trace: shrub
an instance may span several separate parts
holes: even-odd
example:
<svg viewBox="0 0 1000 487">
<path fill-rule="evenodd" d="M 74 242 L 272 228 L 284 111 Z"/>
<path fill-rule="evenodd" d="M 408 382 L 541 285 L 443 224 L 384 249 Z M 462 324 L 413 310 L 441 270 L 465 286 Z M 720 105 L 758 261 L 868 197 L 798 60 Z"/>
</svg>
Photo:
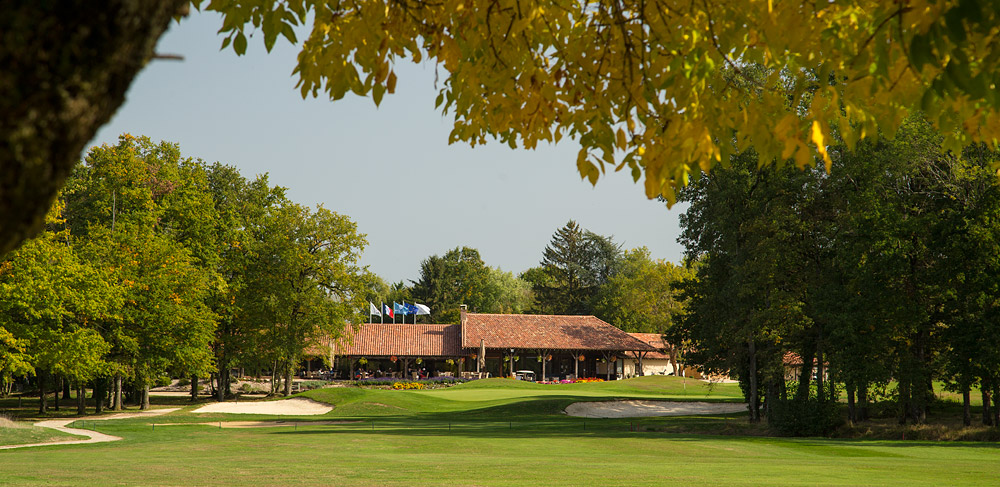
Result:
<svg viewBox="0 0 1000 487">
<path fill-rule="evenodd" d="M 172 379 L 168 376 L 161 376 L 156 378 L 154 382 L 153 387 L 163 387 L 168 386 L 172 383 Z"/>
<path fill-rule="evenodd" d="M 180 387 L 184 387 L 190 385 L 190 379 L 186 377 L 183 377 L 178 380 L 177 386 Z"/>
<path fill-rule="evenodd" d="M 777 402 L 772 409 L 769 422 L 780 434 L 788 436 L 827 436 L 844 422 L 839 413 L 837 403 L 830 401 L 821 401 L 811 398 L 805 401 L 786 400 Z"/>
</svg>

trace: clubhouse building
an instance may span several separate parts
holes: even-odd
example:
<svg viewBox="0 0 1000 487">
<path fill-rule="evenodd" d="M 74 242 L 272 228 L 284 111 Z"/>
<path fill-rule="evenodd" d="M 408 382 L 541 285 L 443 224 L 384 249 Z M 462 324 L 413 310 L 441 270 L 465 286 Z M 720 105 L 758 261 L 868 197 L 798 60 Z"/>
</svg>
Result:
<svg viewBox="0 0 1000 487">
<path fill-rule="evenodd" d="M 539 380 L 555 380 L 592 377 L 615 379 L 643 370 L 642 361 L 651 354 L 663 353 L 656 347 L 593 316 L 497 314 L 470 313 L 463 304 L 460 315 L 460 324 L 393 324 L 379 323 L 363 324 L 357 330 L 351 329 L 341 337 L 311 350 L 314 356 L 329 353 L 329 360 L 339 372 L 338 377 L 431 377 L 445 375 L 460 377 L 491 377 L 516 375 Z"/>
</svg>

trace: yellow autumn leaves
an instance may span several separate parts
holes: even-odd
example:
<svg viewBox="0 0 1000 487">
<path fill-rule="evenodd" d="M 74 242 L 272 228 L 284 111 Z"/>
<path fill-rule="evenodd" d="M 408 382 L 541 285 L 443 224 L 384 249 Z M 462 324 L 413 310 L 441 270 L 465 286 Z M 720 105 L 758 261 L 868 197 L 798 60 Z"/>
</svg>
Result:
<svg viewBox="0 0 1000 487">
<path fill-rule="evenodd" d="M 920 109 L 948 138 L 952 148 L 971 141 L 996 142 L 1000 129 L 997 105 L 991 74 L 997 71 L 998 16 L 995 7 L 953 1 L 749 2 L 523 0 L 412 2 L 362 0 L 348 3 L 300 1 L 286 8 L 313 12 L 313 28 L 300 53 L 297 71 L 302 95 L 342 97 L 349 92 L 372 97 L 376 103 L 396 89 L 395 63 L 429 58 L 443 69 L 437 105 L 456 119 L 449 141 L 479 144 L 494 139 L 514 147 L 535 148 L 540 141 L 554 143 L 567 136 L 580 143 L 577 171 L 593 184 L 607 171 L 628 169 L 635 180 L 643 179 L 646 196 L 673 199 L 674 191 L 699 172 L 728 161 L 729 154 L 753 146 L 764 163 L 833 164 L 826 146 L 842 141 L 851 147 L 863 138 L 893 133 L 908 113 Z M 287 7 L 254 2 L 214 2 L 208 7 L 225 13 L 224 31 L 230 38 L 254 18 L 280 18 L 284 23 L 305 21 L 306 16 L 276 15 L 272 10 Z M 262 30 L 285 29 L 287 24 L 263 22 Z"/>
</svg>

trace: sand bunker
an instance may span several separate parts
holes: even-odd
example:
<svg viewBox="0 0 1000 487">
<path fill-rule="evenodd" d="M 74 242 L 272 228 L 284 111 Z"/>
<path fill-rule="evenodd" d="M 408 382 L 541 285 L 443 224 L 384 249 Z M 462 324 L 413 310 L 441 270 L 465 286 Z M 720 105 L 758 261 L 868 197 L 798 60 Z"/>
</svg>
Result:
<svg viewBox="0 0 1000 487">
<path fill-rule="evenodd" d="M 616 418 L 695 415 L 714 414 L 725 414 L 747 411 L 745 404 L 696 402 L 655 401 L 647 400 L 626 400 L 624 401 L 580 402 L 572 404 L 566 408 L 565 412 L 571 416 L 599 418 Z"/>
<path fill-rule="evenodd" d="M 294 398 L 277 401 L 242 402 L 218 402 L 201 407 L 191 412 L 198 413 L 220 413 L 243 414 L 290 415 L 320 415 L 329 412 L 333 409 L 331 406 L 304 398 Z"/>
</svg>

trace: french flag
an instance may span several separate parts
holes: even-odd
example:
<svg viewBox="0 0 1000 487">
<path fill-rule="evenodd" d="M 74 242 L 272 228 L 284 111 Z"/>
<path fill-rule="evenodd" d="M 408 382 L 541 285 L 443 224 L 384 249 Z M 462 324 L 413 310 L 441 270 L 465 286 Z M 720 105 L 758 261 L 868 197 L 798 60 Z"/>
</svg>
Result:
<svg viewBox="0 0 1000 487">
<path fill-rule="evenodd" d="M 386 315 L 391 318 L 394 318 L 394 314 L 392 308 L 390 308 L 387 304 L 383 303 L 382 302 L 384 316 L 385 315 Z"/>
</svg>

